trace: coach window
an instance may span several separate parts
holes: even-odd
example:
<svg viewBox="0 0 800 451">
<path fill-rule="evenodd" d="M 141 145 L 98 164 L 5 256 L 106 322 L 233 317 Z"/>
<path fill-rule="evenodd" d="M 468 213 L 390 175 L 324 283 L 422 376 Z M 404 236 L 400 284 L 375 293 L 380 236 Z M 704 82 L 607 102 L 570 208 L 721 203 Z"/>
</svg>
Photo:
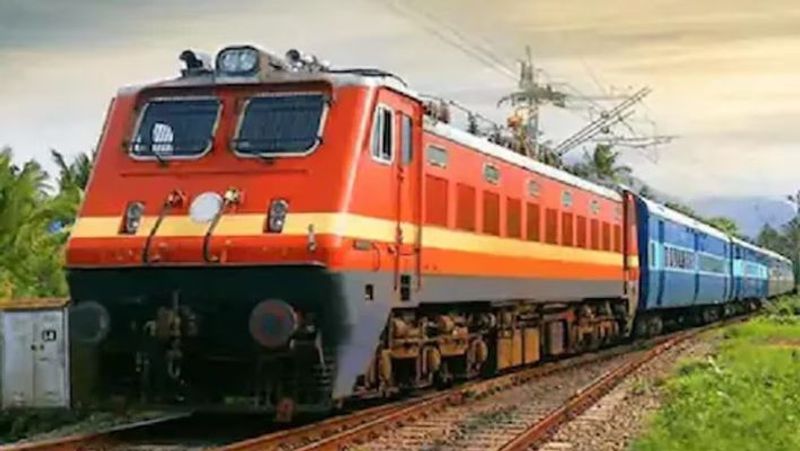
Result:
<svg viewBox="0 0 800 451">
<path fill-rule="evenodd" d="M 529 180 L 527 188 L 528 188 L 528 192 L 529 196 L 534 197 L 538 197 L 540 193 L 540 187 L 537 181 L 533 180 Z"/>
<path fill-rule="evenodd" d="M 402 141 L 401 145 L 402 151 L 402 162 L 404 165 L 408 165 L 412 159 L 413 155 L 412 154 L 412 119 L 408 115 L 400 113 L 401 129 L 401 137 Z"/>
<path fill-rule="evenodd" d="M 657 246 L 656 242 L 652 241 L 650 241 L 649 263 L 649 267 L 654 269 L 658 267 L 657 252 Z"/>
<path fill-rule="evenodd" d="M 384 106 L 378 106 L 374 118 L 372 136 L 372 157 L 377 160 L 388 163 L 392 161 L 394 152 L 393 145 L 393 111 Z"/>
<path fill-rule="evenodd" d="M 489 183 L 496 185 L 500 182 L 500 172 L 498 168 L 492 164 L 486 163 L 484 166 L 483 171 L 484 179 Z"/>
<path fill-rule="evenodd" d="M 566 208 L 570 208 L 572 205 L 573 201 L 572 197 L 572 193 L 568 191 L 564 191 L 562 194 L 562 206 Z"/>
<path fill-rule="evenodd" d="M 590 210 L 593 215 L 598 215 L 600 211 L 600 206 L 599 202 L 595 199 L 591 201 L 590 206 Z"/>
<path fill-rule="evenodd" d="M 439 167 L 446 168 L 448 159 L 447 152 L 445 149 L 439 147 L 433 146 L 429 146 L 426 150 L 426 159 L 430 165 Z"/>
</svg>

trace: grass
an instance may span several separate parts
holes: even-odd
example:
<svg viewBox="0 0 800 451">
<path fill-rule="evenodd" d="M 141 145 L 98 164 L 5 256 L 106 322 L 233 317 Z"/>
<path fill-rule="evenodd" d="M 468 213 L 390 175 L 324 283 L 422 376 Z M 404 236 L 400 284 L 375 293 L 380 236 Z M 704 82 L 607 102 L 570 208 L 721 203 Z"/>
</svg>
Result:
<svg viewBox="0 0 800 451">
<path fill-rule="evenodd" d="M 652 420 L 648 431 L 631 446 L 634 451 L 722 450 L 752 451 L 771 450 L 800 450 L 800 315 L 800 298 L 794 297 L 780 300 L 766 309 L 766 314 L 752 321 L 725 329 L 722 333 L 723 340 L 718 353 L 714 358 L 684 362 L 662 388 L 666 401 Z"/>
<path fill-rule="evenodd" d="M 10 411 L 0 412 L 0 443 L 6 443 L 11 442 L 52 430 L 63 425 L 76 422 L 83 418 L 83 414 L 62 410 L 55 410 L 51 411 Z"/>
</svg>

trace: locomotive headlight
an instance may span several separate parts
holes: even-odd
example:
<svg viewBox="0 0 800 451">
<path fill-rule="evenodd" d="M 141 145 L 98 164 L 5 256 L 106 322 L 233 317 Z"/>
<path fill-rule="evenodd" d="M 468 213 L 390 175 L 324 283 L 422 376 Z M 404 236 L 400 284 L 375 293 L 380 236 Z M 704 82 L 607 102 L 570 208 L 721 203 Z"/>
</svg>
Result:
<svg viewBox="0 0 800 451">
<path fill-rule="evenodd" d="M 259 70 L 260 55 L 258 50 L 248 45 L 243 47 L 230 47 L 223 50 L 218 54 L 216 63 L 217 71 L 226 75 L 250 75 L 255 73 Z"/>
<path fill-rule="evenodd" d="M 126 208 L 121 232 L 127 234 L 134 234 L 138 231 L 144 211 L 144 203 L 137 201 L 129 203 Z"/>
<path fill-rule="evenodd" d="M 274 199 L 270 204 L 265 232 L 278 233 L 282 232 L 285 222 L 289 206 L 287 201 L 283 199 Z"/>
<path fill-rule="evenodd" d="M 206 224 L 212 221 L 217 215 L 223 207 L 223 198 L 218 193 L 212 192 L 205 192 L 196 197 L 192 202 L 189 209 L 189 215 L 191 220 L 196 223 L 202 224 Z"/>
</svg>

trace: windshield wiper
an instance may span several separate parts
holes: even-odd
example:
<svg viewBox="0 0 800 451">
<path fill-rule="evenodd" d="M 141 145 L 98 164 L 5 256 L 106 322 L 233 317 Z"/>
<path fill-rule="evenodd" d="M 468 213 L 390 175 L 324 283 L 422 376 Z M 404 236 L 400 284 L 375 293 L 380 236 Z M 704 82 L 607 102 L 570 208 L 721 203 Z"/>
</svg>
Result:
<svg viewBox="0 0 800 451">
<path fill-rule="evenodd" d="M 168 167 L 168 162 L 158 153 L 160 152 L 155 152 L 151 147 L 151 154 L 155 157 L 158 162 L 159 166 L 164 167 Z"/>
</svg>

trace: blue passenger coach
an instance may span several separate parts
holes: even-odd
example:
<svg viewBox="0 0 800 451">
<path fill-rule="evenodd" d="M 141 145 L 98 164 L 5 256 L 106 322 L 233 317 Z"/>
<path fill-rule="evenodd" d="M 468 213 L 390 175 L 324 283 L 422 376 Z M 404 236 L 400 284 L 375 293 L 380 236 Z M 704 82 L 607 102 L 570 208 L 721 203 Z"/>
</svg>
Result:
<svg viewBox="0 0 800 451">
<path fill-rule="evenodd" d="M 689 307 L 708 306 L 712 308 L 694 309 L 711 321 L 719 312 L 718 306 L 725 303 L 731 296 L 733 288 L 731 259 L 731 241 L 725 233 L 676 211 L 641 197 L 637 197 L 637 224 L 640 259 L 640 285 L 638 309 L 641 317 L 647 317 L 647 312 L 659 311 L 659 315 L 653 315 L 647 327 L 651 329 L 650 333 L 657 333 L 661 327 L 661 319 L 669 317 L 668 312 L 679 316 Z"/>
<path fill-rule="evenodd" d="M 732 269 L 734 284 L 733 300 L 740 301 L 765 299 L 768 297 L 769 263 L 768 256 L 764 250 L 737 238 L 732 238 L 733 254 Z"/>
<path fill-rule="evenodd" d="M 636 196 L 637 226 L 640 268 L 640 284 L 635 331 L 636 335 L 652 335 L 660 333 L 665 321 L 681 324 L 690 323 L 710 322 L 734 313 L 756 308 L 761 301 L 794 290 L 795 284 L 792 262 L 787 258 L 734 237 L 706 224 L 640 196 Z"/>
<path fill-rule="evenodd" d="M 793 290 L 795 282 L 792 263 L 789 259 L 769 250 L 763 249 L 736 238 L 732 238 L 733 248 L 733 259 L 732 263 L 734 282 L 734 291 L 731 300 L 742 301 L 760 300 L 786 293 Z"/>
<path fill-rule="evenodd" d="M 768 297 L 772 297 L 790 292 L 795 289 L 794 271 L 794 267 L 791 260 L 781 255 L 771 251 L 763 250 L 766 253 L 769 265 Z"/>
</svg>

